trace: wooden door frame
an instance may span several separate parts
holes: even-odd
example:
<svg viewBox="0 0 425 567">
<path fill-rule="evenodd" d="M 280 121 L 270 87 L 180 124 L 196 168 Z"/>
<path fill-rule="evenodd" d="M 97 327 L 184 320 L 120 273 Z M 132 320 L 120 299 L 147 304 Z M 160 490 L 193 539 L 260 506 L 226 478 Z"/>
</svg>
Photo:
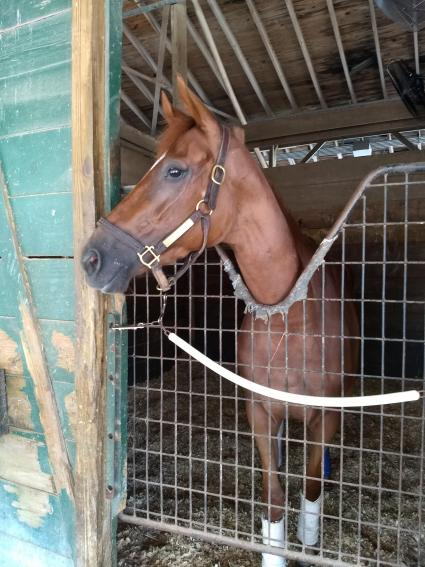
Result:
<svg viewBox="0 0 425 567">
<path fill-rule="evenodd" d="M 88 286 L 79 262 L 80 251 L 92 232 L 99 217 L 107 212 L 119 197 L 119 125 L 119 85 L 120 77 L 122 9 L 121 0 L 72 0 L 72 142 L 73 210 L 76 308 L 76 363 L 75 374 L 77 413 L 75 484 L 76 502 L 76 566 L 81 567 L 108 566 L 114 564 L 115 522 L 111 498 L 113 490 L 107 477 L 108 445 L 107 354 L 107 317 L 114 309 L 113 300 Z"/>
</svg>

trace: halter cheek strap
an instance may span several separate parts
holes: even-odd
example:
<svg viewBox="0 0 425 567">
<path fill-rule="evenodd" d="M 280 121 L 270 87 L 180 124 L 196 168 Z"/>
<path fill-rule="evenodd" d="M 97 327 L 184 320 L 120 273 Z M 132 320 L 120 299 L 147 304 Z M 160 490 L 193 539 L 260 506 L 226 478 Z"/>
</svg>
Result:
<svg viewBox="0 0 425 567">
<path fill-rule="evenodd" d="M 204 198 L 197 203 L 194 211 L 182 224 L 160 241 L 150 245 L 138 240 L 105 218 L 101 218 L 98 223 L 114 235 L 117 240 L 133 249 L 144 266 L 151 270 L 158 283 L 158 290 L 166 292 L 184 274 L 206 248 L 210 224 L 210 218 L 216 207 L 219 189 L 225 178 L 225 162 L 229 146 L 230 136 L 229 129 L 221 124 L 221 139 L 220 146 L 216 161 L 211 171 L 210 177 Z M 183 265 L 172 278 L 167 278 L 161 268 L 160 259 L 161 255 L 194 226 L 197 222 L 201 223 L 203 238 L 201 248 L 197 251 L 190 254 Z"/>
</svg>

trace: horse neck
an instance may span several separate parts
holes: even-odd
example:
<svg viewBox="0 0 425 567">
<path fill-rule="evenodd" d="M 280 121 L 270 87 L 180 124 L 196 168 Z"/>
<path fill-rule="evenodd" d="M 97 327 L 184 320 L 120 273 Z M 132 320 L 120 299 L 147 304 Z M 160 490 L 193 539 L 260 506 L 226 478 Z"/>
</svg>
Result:
<svg viewBox="0 0 425 567">
<path fill-rule="evenodd" d="M 257 302 L 265 304 L 274 304 L 282 300 L 292 288 L 299 273 L 301 265 L 296 244 L 297 235 L 294 230 L 293 222 L 282 211 L 272 190 L 261 170 L 252 163 L 247 162 L 246 166 L 250 168 L 251 174 L 244 177 L 241 181 L 237 180 L 233 182 L 235 193 L 237 197 L 237 209 L 234 223 L 226 239 L 235 254 L 241 273 L 248 288 Z"/>
</svg>

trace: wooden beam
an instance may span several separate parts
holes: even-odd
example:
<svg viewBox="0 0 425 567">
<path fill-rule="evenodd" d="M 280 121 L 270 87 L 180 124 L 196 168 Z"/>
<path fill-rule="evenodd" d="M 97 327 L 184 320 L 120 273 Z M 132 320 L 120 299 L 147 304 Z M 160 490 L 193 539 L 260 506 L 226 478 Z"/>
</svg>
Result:
<svg viewBox="0 0 425 567">
<path fill-rule="evenodd" d="M 302 227 L 308 230 L 320 230 L 330 228 L 358 185 L 366 175 L 376 168 L 385 165 L 405 163 L 423 162 L 425 158 L 425 151 L 407 151 L 390 154 L 358 158 L 332 159 L 311 163 L 265 169 L 264 173 L 279 200 L 285 204 Z"/>
<path fill-rule="evenodd" d="M 402 144 L 410 150 L 415 151 L 419 148 L 402 134 L 399 132 L 394 132 L 394 137 L 398 139 Z"/>
<path fill-rule="evenodd" d="M 148 118 L 139 108 L 135 102 L 122 90 L 121 91 L 120 96 L 122 100 L 125 104 L 139 119 L 144 125 L 151 129 L 151 124 Z"/>
<path fill-rule="evenodd" d="M 277 75 L 280 81 L 287 98 L 293 110 L 297 110 L 298 106 L 296 102 L 288 82 L 276 53 L 272 45 L 266 30 L 256 9 L 253 0 L 246 0 L 246 2 L 252 18 L 256 26 Z"/>
<path fill-rule="evenodd" d="M 177 76 L 180 75 L 187 83 L 187 23 L 186 2 L 182 2 L 171 7 L 171 32 L 172 54 L 172 75 L 173 97 L 173 103 L 178 107 L 182 106 L 179 97 L 177 85 Z"/>
<path fill-rule="evenodd" d="M 345 138 L 375 134 L 384 134 L 399 131 L 415 130 L 425 127 L 425 117 L 413 117 L 399 99 L 366 103 L 323 110 L 295 113 L 277 119 L 251 122 L 246 128 L 246 140 L 249 147 L 259 146 L 268 147 L 274 143 L 285 147 L 301 145 L 317 142 L 324 139 L 329 141 L 347 139 Z"/>
<path fill-rule="evenodd" d="M 199 97 L 208 105 L 212 106 L 212 104 L 199 82 L 191 71 L 188 66 L 188 81 L 189 81 Z M 152 27 L 155 32 L 159 34 L 160 32 L 160 27 L 156 19 L 152 13 L 143 13 L 146 19 Z M 172 53 L 172 46 L 171 42 L 167 38 L 166 44 L 166 48 L 171 55 Z M 146 0 L 138 0 L 138 5 L 146 5 Z"/>
<path fill-rule="evenodd" d="M 333 0 L 327 0 L 327 5 L 330 18 L 340 58 L 351 99 L 353 103 L 356 103 L 357 101 L 351 79 L 343 45 L 333 2 Z"/>
<path fill-rule="evenodd" d="M 314 145 L 301 161 L 301 163 L 308 163 L 310 159 L 314 157 L 316 154 L 322 147 L 325 143 L 325 141 L 319 141 Z"/>
<path fill-rule="evenodd" d="M 168 5 L 163 8 L 159 44 L 159 48 L 157 66 L 157 74 L 155 88 L 153 112 L 151 131 L 152 137 L 156 132 L 160 101 L 160 96 L 161 86 L 163 79 L 163 69 L 167 36 L 168 24 L 170 11 L 170 7 Z"/>
<path fill-rule="evenodd" d="M 106 364 L 105 349 L 107 333 L 107 316 L 110 300 L 87 284 L 80 262 L 81 250 L 95 227 L 97 219 L 110 207 L 110 180 L 116 173 L 113 160 L 114 154 L 110 145 L 112 135 L 118 134 L 116 121 L 118 101 L 119 69 L 111 63 L 113 57 L 120 57 L 119 43 L 112 45 L 120 37 L 121 21 L 119 14 L 119 3 L 114 0 L 94 0 L 90 2 L 72 1 L 72 152 L 74 255 L 76 307 L 76 352 L 75 385 L 78 414 L 76 433 L 76 459 L 75 472 L 76 494 L 76 566 L 81 567 L 110 567 L 112 563 L 112 548 L 114 539 L 111 509 L 111 501 L 107 498 L 105 468 L 107 439 L 106 430 Z M 113 89 L 114 107 L 110 102 L 110 89 Z M 114 81 L 114 87 L 110 87 L 110 81 Z"/>
<path fill-rule="evenodd" d="M 239 63 L 241 66 L 250 84 L 267 115 L 272 116 L 274 115 L 266 99 L 248 61 L 245 56 L 237 40 L 225 18 L 223 13 L 215 0 L 207 0 L 210 8 L 214 14 L 226 38 L 233 50 Z"/>
<path fill-rule="evenodd" d="M 315 90 L 321 106 L 325 109 L 327 107 L 314 67 L 305 39 L 300 26 L 298 20 L 292 0 L 285 0 L 286 7 L 288 11 L 294 31 L 295 33 L 301 50 L 313 84 Z"/>
<path fill-rule="evenodd" d="M 240 105 L 237 99 L 229 79 L 224 65 L 218 50 L 212 34 L 200 4 L 198 0 L 193 0 L 193 4 L 198 21 L 205 36 L 210 49 L 220 73 L 228 95 L 231 101 L 236 114 L 241 124 L 243 125 L 247 124 L 247 121 Z"/>
<path fill-rule="evenodd" d="M 371 23 L 373 32 L 375 47 L 376 55 L 378 66 L 383 97 L 386 99 L 388 97 L 387 92 L 385 78 L 385 74 L 383 64 L 382 56 L 380 47 L 380 43 L 375 10 L 374 0 L 369 0 L 369 6 L 371 19 Z"/>
<path fill-rule="evenodd" d="M 128 143 L 138 147 L 146 156 L 153 157 L 155 154 L 155 149 L 156 143 L 154 138 L 148 134 L 145 133 L 130 125 L 123 119 L 121 119 L 120 126 L 120 136 L 121 140 Z"/>
</svg>

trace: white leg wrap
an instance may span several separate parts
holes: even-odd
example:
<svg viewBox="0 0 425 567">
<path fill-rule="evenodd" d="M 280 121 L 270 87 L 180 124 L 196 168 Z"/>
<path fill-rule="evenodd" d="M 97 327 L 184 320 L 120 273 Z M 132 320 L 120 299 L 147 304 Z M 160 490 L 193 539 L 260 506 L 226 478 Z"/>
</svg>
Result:
<svg viewBox="0 0 425 567">
<path fill-rule="evenodd" d="M 285 543 L 285 538 L 284 517 L 280 520 L 276 522 L 271 522 L 266 518 L 262 517 L 262 528 L 263 542 L 264 544 L 278 547 L 284 547 Z M 285 557 L 264 553 L 262 555 L 262 567 L 286 567 L 287 563 Z"/>
<path fill-rule="evenodd" d="M 297 536 L 300 542 L 306 545 L 312 546 L 317 544 L 319 539 L 320 520 L 322 496 L 321 494 L 316 501 L 312 502 L 306 499 L 302 493 L 300 496 L 300 512 L 298 522 Z"/>
</svg>

